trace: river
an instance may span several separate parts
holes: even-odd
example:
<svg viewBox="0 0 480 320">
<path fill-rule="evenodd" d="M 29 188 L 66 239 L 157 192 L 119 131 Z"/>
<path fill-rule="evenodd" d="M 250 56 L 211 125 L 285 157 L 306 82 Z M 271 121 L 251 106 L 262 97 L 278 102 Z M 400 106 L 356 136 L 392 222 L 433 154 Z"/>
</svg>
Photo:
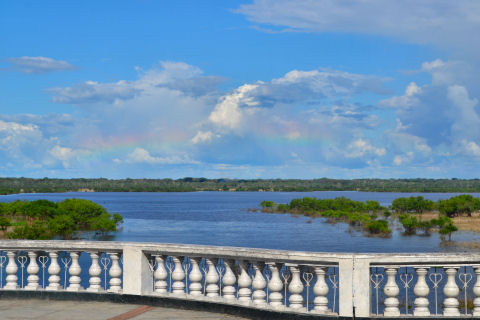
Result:
<svg viewBox="0 0 480 320">
<path fill-rule="evenodd" d="M 81 198 L 91 200 L 105 207 L 111 213 L 119 212 L 125 219 L 121 230 L 107 239 L 122 241 L 198 244 L 325 252 L 423 252 L 458 251 L 459 247 L 443 246 L 438 234 L 434 233 L 430 236 L 403 236 L 400 228 L 394 227 L 392 236 L 388 238 L 366 237 L 360 232 L 354 230 L 345 223 L 329 224 L 322 218 L 311 218 L 286 214 L 267 214 L 259 212 L 247 212 L 248 208 L 259 208 L 259 203 L 264 200 L 271 200 L 280 203 L 286 203 L 292 199 L 304 197 L 331 198 L 342 196 L 355 200 L 376 200 L 385 206 L 390 204 L 395 198 L 421 195 L 430 200 L 447 199 L 457 194 L 451 193 L 388 193 L 366 192 L 204 192 L 182 193 L 123 193 L 107 192 L 103 193 L 68 193 L 20 194 L 0 196 L 0 201 L 48 199 L 54 201 L 60 201 L 66 198 Z M 480 241 L 480 234 L 469 232 L 456 232 L 453 236 L 454 241 Z M 479 192 L 473 196 L 480 197 Z"/>
</svg>

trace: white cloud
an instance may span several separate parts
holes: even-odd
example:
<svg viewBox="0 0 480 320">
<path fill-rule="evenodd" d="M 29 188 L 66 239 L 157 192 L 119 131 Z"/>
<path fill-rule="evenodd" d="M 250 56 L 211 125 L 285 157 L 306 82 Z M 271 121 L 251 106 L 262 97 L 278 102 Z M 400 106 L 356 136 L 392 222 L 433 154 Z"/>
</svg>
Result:
<svg viewBox="0 0 480 320">
<path fill-rule="evenodd" d="M 24 56 L 22 57 L 15 57 L 6 59 L 6 61 L 10 63 L 19 71 L 26 74 L 41 74 L 51 72 L 73 70 L 77 68 L 65 61 L 59 60 L 55 60 L 51 58 L 45 57 L 34 57 Z"/>
<path fill-rule="evenodd" d="M 199 131 L 191 140 L 193 144 L 203 143 L 207 143 L 211 141 L 215 137 L 220 137 L 219 135 L 215 135 L 210 131 Z"/>
<path fill-rule="evenodd" d="M 348 145 L 345 155 L 348 158 L 359 158 L 369 154 L 374 155 L 381 157 L 386 154 L 386 148 L 379 148 L 372 146 L 370 142 L 366 140 L 360 138 L 355 140 Z"/>
<path fill-rule="evenodd" d="M 479 145 L 473 141 L 470 141 L 462 140 L 462 145 L 467 155 L 471 155 L 476 157 L 480 157 L 480 145 Z"/>
<path fill-rule="evenodd" d="M 258 85 L 253 85 L 245 84 L 234 90 L 234 93 L 223 96 L 210 115 L 209 120 L 214 124 L 232 129 L 234 129 L 238 127 L 242 120 L 243 114 L 252 110 L 248 111 L 241 110 L 241 106 L 254 107 L 259 107 L 259 102 L 255 100 L 255 96 L 249 96 L 249 93 L 258 87 Z"/>
<path fill-rule="evenodd" d="M 393 164 L 397 166 L 400 166 L 411 162 L 414 156 L 413 152 L 407 152 L 406 154 L 402 155 L 396 155 L 393 160 Z"/>
<path fill-rule="evenodd" d="M 125 162 L 130 164 L 135 163 L 145 163 L 153 165 L 157 164 L 161 165 L 170 164 L 198 164 L 198 161 L 195 161 L 184 155 L 184 156 L 175 155 L 164 157 L 156 157 L 151 155 L 146 149 L 140 148 L 135 148 L 135 150 L 128 154 L 127 158 Z"/>
<path fill-rule="evenodd" d="M 99 83 L 95 81 L 88 81 L 69 87 L 57 87 L 49 89 L 53 96 L 53 102 L 79 105 L 101 103 L 121 103 L 122 100 L 127 100 L 132 99 L 136 96 L 154 94 L 160 90 L 167 90 L 178 91 L 182 94 L 198 97 L 215 91 L 218 84 L 222 82 L 224 78 L 212 76 L 202 76 L 202 71 L 196 67 L 180 62 L 162 62 L 150 70 L 144 70 L 136 68 L 139 78 L 133 81 L 122 80 L 111 83 Z"/>
<path fill-rule="evenodd" d="M 285 31 L 330 32 L 354 33 L 393 36 L 409 42 L 424 44 L 436 44 L 444 46 L 460 46 L 468 50 L 479 50 L 479 45 L 472 40 L 472 35 L 480 33 L 480 5 L 479 1 L 463 0 L 452 1 L 448 0 L 426 0 L 422 1 L 410 0 L 398 1 L 368 0 L 364 1 L 308 0 L 291 1 L 285 0 L 255 0 L 252 4 L 242 4 L 235 12 L 243 14 L 252 22 L 281 28 Z"/>
<path fill-rule="evenodd" d="M 406 87 L 404 96 L 394 96 L 387 99 L 381 100 L 379 103 L 380 106 L 394 108 L 406 108 L 411 106 L 418 102 L 416 95 L 421 93 L 421 88 L 414 82 L 412 82 Z"/>
<path fill-rule="evenodd" d="M 250 84 L 245 84 L 235 89 L 232 93 L 222 96 L 209 117 L 209 121 L 220 127 L 231 129 L 238 129 L 245 125 L 245 121 L 260 112 L 267 112 L 261 109 L 278 107 L 283 104 L 291 107 L 300 105 L 309 106 L 330 99 L 346 99 L 357 94 L 367 92 L 378 94 L 383 94 L 387 92 L 382 86 L 387 79 L 371 76 L 332 70 L 316 70 L 306 71 L 292 70 L 282 77 L 266 82 L 260 81 Z"/>
</svg>

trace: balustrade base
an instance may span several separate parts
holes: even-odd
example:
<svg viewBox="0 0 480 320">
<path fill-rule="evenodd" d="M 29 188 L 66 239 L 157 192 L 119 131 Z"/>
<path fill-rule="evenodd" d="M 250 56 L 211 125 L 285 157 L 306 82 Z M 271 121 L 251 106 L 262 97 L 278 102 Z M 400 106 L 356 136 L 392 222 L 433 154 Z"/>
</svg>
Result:
<svg viewBox="0 0 480 320">
<path fill-rule="evenodd" d="M 42 289 L 40 286 L 26 286 L 25 285 L 24 290 L 29 291 L 36 291 Z"/>
</svg>

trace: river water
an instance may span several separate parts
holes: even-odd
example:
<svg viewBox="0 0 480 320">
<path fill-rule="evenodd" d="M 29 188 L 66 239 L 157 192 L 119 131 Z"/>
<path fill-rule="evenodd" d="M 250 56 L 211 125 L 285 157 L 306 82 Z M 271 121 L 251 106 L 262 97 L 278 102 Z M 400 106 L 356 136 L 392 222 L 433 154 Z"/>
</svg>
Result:
<svg viewBox="0 0 480 320">
<path fill-rule="evenodd" d="M 447 199 L 457 194 L 450 193 L 386 193 L 364 192 L 206 192 L 180 193 L 124 193 L 107 192 L 103 193 L 71 193 L 21 194 L 0 196 L 0 201 L 48 199 L 54 201 L 60 201 L 66 198 L 81 198 L 91 200 L 105 207 L 111 213 L 119 212 L 125 219 L 121 230 L 108 238 L 109 240 L 126 241 L 197 244 L 327 252 L 419 252 L 460 251 L 459 247 L 445 246 L 438 234 L 434 233 L 430 236 L 404 236 L 399 228 L 395 226 L 391 238 L 366 237 L 361 232 L 353 230 L 347 223 L 329 224 L 322 218 L 313 219 L 306 217 L 287 214 L 267 214 L 259 212 L 248 212 L 248 208 L 259 208 L 259 203 L 264 200 L 271 200 L 280 203 L 286 203 L 292 199 L 304 197 L 331 198 L 342 196 L 355 200 L 376 200 L 385 206 L 390 204 L 395 198 L 421 195 L 430 200 Z M 469 232 L 456 232 L 453 236 L 454 241 L 480 241 L 480 234 Z M 473 196 L 480 197 L 479 192 Z"/>
</svg>

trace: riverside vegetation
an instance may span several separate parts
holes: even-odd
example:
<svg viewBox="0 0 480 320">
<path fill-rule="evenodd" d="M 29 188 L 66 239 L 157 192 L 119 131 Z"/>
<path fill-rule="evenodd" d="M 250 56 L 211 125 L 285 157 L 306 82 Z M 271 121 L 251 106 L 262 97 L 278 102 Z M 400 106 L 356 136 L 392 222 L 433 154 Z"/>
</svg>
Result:
<svg viewBox="0 0 480 320">
<path fill-rule="evenodd" d="M 21 178 L 0 178 L 0 194 L 27 193 L 51 193 L 84 191 L 107 192 L 180 192 L 203 191 L 281 191 L 285 192 L 294 191 L 339 191 L 392 192 L 480 192 L 480 179 L 360 179 L 346 180 L 325 178 L 304 180 L 300 179 L 214 179 L 185 177 L 181 179 L 122 179 L 114 180 L 101 178 L 95 179 L 53 179 L 45 178 L 41 179 Z"/>
<path fill-rule="evenodd" d="M 433 201 L 425 199 L 421 196 L 395 199 L 390 207 L 383 207 L 376 201 L 368 200 L 364 202 L 356 201 L 343 197 L 332 199 L 319 199 L 307 197 L 300 199 L 294 199 L 286 204 L 277 204 L 272 201 L 264 201 L 260 204 L 263 212 L 267 212 L 301 214 L 306 216 L 327 218 L 328 222 L 346 222 L 353 226 L 360 228 L 370 235 L 375 235 L 387 237 L 391 234 L 390 224 L 397 220 L 402 226 L 405 234 L 410 235 L 421 231 L 428 236 L 432 230 L 438 231 L 442 237 L 448 236 L 450 241 L 452 233 L 459 230 L 453 221 L 458 218 L 466 218 L 478 225 L 478 221 L 474 220 L 474 215 L 478 217 L 478 212 L 480 208 L 480 200 L 470 195 L 459 195 L 446 200 Z"/>
<path fill-rule="evenodd" d="M 122 216 L 116 213 L 112 215 L 104 208 L 98 204 L 88 200 L 80 199 L 66 199 L 57 203 L 46 200 L 24 201 L 16 201 L 8 203 L 0 202 L 0 237 L 14 239 L 46 239 L 59 238 L 63 239 L 82 238 L 86 232 L 93 232 L 100 234 L 116 231 L 119 224 L 123 222 Z"/>
</svg>

